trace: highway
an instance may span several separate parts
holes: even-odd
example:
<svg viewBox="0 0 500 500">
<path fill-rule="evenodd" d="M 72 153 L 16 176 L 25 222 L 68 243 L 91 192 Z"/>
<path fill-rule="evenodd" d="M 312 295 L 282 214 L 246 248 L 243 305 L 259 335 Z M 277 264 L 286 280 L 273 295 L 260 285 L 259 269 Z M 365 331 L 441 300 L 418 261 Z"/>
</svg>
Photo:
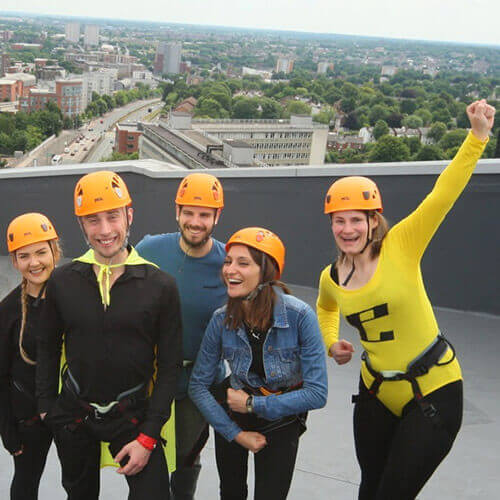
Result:
<svg viewBox="0 0 500 500">
<path fill-rule="evenodd" d="M 143 119 L 148 113 L 149 108 L 155 109 L 163 105 L 159 98 L 146 100 L 135 101 L 123 107 L 114 109 L 103 116 L 94 119 L 77 130 L 64 130 L 59 135 L 49 142 L 37 153 L 18 162 L 16 166 L 21 167 L 51 165 L 51 158 L 55 155 L 61 155 L 61 164 L 87 163 L 99 161 L 104 157 L 111 156 L 114 139 L 114 124 L 122 120 L 134 120 Z M 98 143 L 107 143 L 108 147 L 104 147 Z"/>
</svg>

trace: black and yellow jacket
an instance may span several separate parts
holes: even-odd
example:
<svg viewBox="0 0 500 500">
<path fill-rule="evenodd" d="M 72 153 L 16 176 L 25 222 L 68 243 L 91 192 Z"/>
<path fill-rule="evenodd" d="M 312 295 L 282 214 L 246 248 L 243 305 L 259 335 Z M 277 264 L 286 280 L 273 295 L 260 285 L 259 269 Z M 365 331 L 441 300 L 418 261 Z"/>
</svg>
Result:
<svg viewBox="0 0 500 500">
<path fill-rule="evenodd" d="M 55 269 L 48 283 L 44 308 L 37 334 L 39 359 L 36 382 L 39 412 L 50 412 L 58 395 L 59 372 L 63 334 L 67 367 L 80 386 L 80 397 L 87 402 L 103 403 L 113 401 L 117 395 L 141 384 L 149 384 L 156 366 L 156 381 L 150 397 L 146 417 L 138 429 L 143 433 L 158 440 L 161 428 L 170 416 L 171 404 L 174 397 L 177 377 L 182 364 L 180 307 L 178 294 L 174 279 L 149 263 L 125 263 L 125 271 L 112 286 L 109 296 L 109 305 L 103 306 L 103 295 L 91 263 L 78 260 Z"/>
</svg>

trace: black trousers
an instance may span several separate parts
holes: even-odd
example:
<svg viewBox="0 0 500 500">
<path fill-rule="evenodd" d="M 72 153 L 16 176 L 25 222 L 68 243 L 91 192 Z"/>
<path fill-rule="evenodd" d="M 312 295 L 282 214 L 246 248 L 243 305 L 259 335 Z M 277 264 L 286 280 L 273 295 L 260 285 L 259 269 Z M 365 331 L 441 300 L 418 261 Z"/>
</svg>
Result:
<svg viewBox="0 0 500 500">
<path fill-rule="evenodd" d="M 19 423 L 19 431 L 23 447 L 23 454 L 14 457 L 14 464 L 15 468 L 10 490 L 10 496 L 11 500 L 37 500 L 40 480 L 45 466 L 48 453 L 52 440 L 52 432 L 42 422 L 38 421 L 32 425 L 26 426 Z"/>
<path fill-rule="evenodd" d="M 53 424 L 54 437 L 62 469 L 62 484 L 68 495 L 68 500 L 98 500 L 100 485 L 100 441 L 108 442 L 111 455 L 115 456 L 123 446 L 134 440 L 139 435 L 138 424 L 143 418 L 144 410 L 135 410 L 131 409 L 119 415 L 102 419 L 89 418 L 78 425 L 61 423 Z M 141 472 L 135 475 L 125 476 L 129 486 L 129 500 L 166 500 L 170 499 L 169 488 L 169 479 L 166 461 L 162 446 L 157 446 L 153 451 L 147 464 Z M 124 459 L 119 465 L 125 465 L 128 459 Z M 62 416 L 60 411 L 58 416 L 60 421 Z"/>
<path fill-rule="evenodd" d="M 413 400 L 406 405 L 401 418 L 395 416 L 376 398 L 369 395 L 364 384 L 360 381 L 360 396 L 354 408 L 354 433 L 356 452 L 362 475 L 358 500 L 413 500 L 450 450 L 461 426 L 463 411 L 463 385 L 461 380 L 449 384 L 429 394 L 425 398 L 438 410 L 439 422 L 425 416 L 419 406 Z"/>
<path fill-rule="evenodd" d="M 281 500 L 286 499 L 291 484 L 298 448 L 299 437 L 304 432 L 304 425 L 298 421 L 294 422 L 266 434 L 267 444 L 264 448 L 254 455 L 255 473 L 255 500 Z M 249 451 L 234 441 L 230 442 L 215 432 L 216 461 L 220 479 L 220 496 L 222 500 L 245 500 L 248 494 L 247 479 L 248 455 Z"/>
</svg>

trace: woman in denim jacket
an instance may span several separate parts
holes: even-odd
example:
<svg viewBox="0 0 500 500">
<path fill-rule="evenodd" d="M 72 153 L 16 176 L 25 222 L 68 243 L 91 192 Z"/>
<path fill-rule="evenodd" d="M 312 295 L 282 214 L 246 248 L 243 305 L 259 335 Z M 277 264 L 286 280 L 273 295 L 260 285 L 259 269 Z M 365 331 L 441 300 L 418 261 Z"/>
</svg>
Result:
<svg viewBox="0 0 500 500">
<path fill-rule="evenodd" d="M 189 385 L 189 395 L 215 430 L 216 458 L 220 481 L 221 500 L 247 499 L 247 471 L 248 449 L 255 454 L 255 499 L 286 499 L 289 490 L 296 458 L 299 438 L 305 429 L 307 411 L 325 406 L 327 395 L 327 376 L 324 350 L 315 313 L 307 304 L 290 295 L 286 286 L 278 280 L 283 270 L 285 249 L 280 239 L 270 231 L 260 228 L 247 228 L 239 231 L 230 238 L 226 246 L 227 255 L 222 272 L 228 291 L 228 304 L 215 311 L 205 333 Z M 218 390 L 220 398 L 210 392 L 221 359 L 227 360 L 232 374 Z"/>
</svg>

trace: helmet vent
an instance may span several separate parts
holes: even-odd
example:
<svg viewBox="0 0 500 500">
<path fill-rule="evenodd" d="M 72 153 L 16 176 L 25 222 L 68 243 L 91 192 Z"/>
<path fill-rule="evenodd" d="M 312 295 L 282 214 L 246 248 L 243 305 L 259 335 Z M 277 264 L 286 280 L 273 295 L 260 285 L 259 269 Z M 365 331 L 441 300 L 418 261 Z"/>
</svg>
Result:
<svg viewBox="0 0 500 500">
<path fill-rule="evenodd" d="M 365 200 L 369 200 L 370 198 L 370 192 L 368 191 L 363 191 L 363 197 Z"/>
<path fill-rule="evenodd" d="M 47 232 L 49 228 L 48 227 L 44 222 L 42 225 L 41 223 L 41 227 L 44 232 Z"/>
</svg>

